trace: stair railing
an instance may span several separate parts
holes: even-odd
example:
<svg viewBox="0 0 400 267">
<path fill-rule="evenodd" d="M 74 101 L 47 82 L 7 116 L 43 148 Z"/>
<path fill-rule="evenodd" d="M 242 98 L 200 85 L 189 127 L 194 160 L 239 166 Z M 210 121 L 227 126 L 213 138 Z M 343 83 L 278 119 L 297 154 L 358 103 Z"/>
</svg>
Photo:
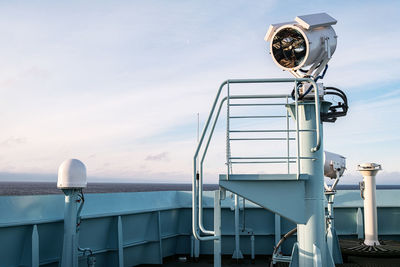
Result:
<svg viewBox="0 0 400 267">
<path fill-rule="evenodd" d="M 232 79 L 224 81 L 219 88 L 200 138 L 193 160 L 194 170 L 192 184 L 192 229 L 194 237 L 200 241 L 215 240 L 220 238 L 219 236 L 215 236 L 215 231 L 208 230 L 204 228 L 203 221 L 203 163 L 219 117 L 222 107 L 225 102 L 228 102 L 228 121 L 229 119 L 229 105 L 230 99 L 268 98 L 274 98 L 274 95 L 247 95 L 231 96 L 229 90 L 227 95 L 221 101 L 214 119 L 200 162 L 199 171 L 197 169 L 197 162 L 199 153 L 203 145 L 204 139 L 208 131 L 212 119 L 223 89 L 227 84 L 229 89 L 229 84 L 247 84 L 251 83 L 255 84 L 264 83 L 285 83 L 294 82 L 296 88 L 299 83 L 309 83 L 315 88 L 317 88 L 315 81 L 309 78 L 279 78 L 277 79 Z M 316 142 L 316 146 L 312 148 L 312 152 L 318 151 L 321 143 L 320 128 L 320 114 L 318 90 L 314 90 L 315 97 L 316 127 L 317 138 Z M 299 156 L 299 130 L 298 119 L 296 122 L 297 157 L 283 157 L 289 164 L 290 159 L 296 159 L 297 165 L 297 172 L 299 178 L 300 162 L 301 159 L 312 159 Z M 295 116 L 298 117 L 298 98 L 296 92 L 294 101 L 295 105 Z M 289 95 L 276 95 L 276 97 L 288 99 Z M 227 156 L 228 170 L 228 175 L 229 173 L 229 164 L 232 157 Z M 201 236 L 199 232 L 199 228 L 203 234 L 210 235 L 208 236 Z M 289 130 L 287 130 L 287 138 L 289 138 Z M 229 139 L 229 134 L 227 134 L 227 138 Z"/>
</svg>

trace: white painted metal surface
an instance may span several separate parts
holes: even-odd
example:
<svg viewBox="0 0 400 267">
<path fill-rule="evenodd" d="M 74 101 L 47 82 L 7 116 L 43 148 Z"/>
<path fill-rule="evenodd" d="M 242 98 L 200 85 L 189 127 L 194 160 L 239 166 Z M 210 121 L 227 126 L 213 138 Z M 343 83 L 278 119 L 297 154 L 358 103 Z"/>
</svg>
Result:
<svg viewBox="0 0 400 267">
<path fill-rule="evenodd" d="M 341 156 L 341 155 L 326 151 L 324 151 L 324 176 L 334 179 L 334 178 L 338 178 L 342 176 L 346 168 L 346 161 L 345 157 Z"/>
<path fill-rule="evenodd" d="M 321 57 L 325 50 L 325 45 L 323 40 L 329 40 L 328 46 L 329 44 L 330 57 L 335 52 L 337 43 L 337 37 L 335 32 L 331 26 L 325 27 L 316 28 L 312 30 L 307 30 L 303 28 L 297 24 L 288 24 L 277 28 L 273 34 L 270 39 L 274 40 L 273 39 L 276 34 L 283 30 L 290 28 L 298 31 L 302 35 L 305 40 L 306 44 L 306 54 L 302 63 L 294 68 L 288 68 L 284 67 L 272 56 L 273 61 L 277 64 L 277 66 L 284 70 L 290 71 L 291 70 L 297 70 L 304 67 L 308 66 L 316 62 L 319 62 L 323 60 Z M 273 42 L 270 42 L 270 51 L 272 51 L 272 46 Z"/>
<path fill-rule="evenodd" d="M 358 165 L 358 170 L 363 175 L 364 187 L 364 226 L 365 224 L 364 233 L 365 237 L 364 244 L 370 246 L 375 246 L 380 245 L 378 238 L 378 226 L 377 217 L 376 194 L 376 175 L 379 170 L 381 170 L 381 165 L 374 163 L 365 163 Z"/>
<path fill-rule="evenodd" d="M 337 23 L 337 20 L 325 13 L 316 13 L 318 14 L 314 14 L 299 16 L 296 17 L 295 20 L 297 22 L 304 28 L 308 30 L 311 29 L 319 27 L 324 27 L 334 25 Z"/>
<path fill-rule="evenodd" d="M 243 255 L 240 249 L 240 242 L 239 223 L 239 197 L 236 193 L 234 196 L 235 202 L 234 212 L 235 218 L 235 249 L 232 258 L 237 260 L 242 259 L 243 259 Z"/>
<path fill-rule="evenodd" d="M 221 267 L 221 192 L 220 190 L 216 190 L 215 192 L 214 190 L 214 228 L 215 236 L 217 237 L 214 241 L 214 267 Z"/>
<path fill-rule="evenodd" d="M 57 187 L 61 189 L 86 188 L 87 184 L 87 179 L 86 168 L 84 164 L 80 160 L 74 159 L 68 159 L 61 164 L 58 170 L 58 178 Z"/>
</svg>

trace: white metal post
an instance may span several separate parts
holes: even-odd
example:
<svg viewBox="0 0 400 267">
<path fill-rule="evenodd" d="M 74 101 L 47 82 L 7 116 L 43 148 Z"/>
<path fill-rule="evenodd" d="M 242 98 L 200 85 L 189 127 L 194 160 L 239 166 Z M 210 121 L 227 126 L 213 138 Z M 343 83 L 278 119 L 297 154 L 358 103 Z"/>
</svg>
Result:
<svg viewBox="0 0 400 267">
<path fill-rule="evenodd" d="M 323 266 L 329 266 L 326 255 L 325 226 L 324 190 L 323 159 L 322 125 L 317 125 L 315 106 L 314 102 L 304 102 L 299 104 L 298 116 L 296 118 L 299 124 L 300 134 L 300 157 L 308 157 L 315 158 L 315 160 L 302 160 L 300 166 L 300 173 L 309 174 L 309 179 L 305 181 L 305 200 L 307 221 L 306 224 L 298 224 L 298 230 L 299 256 L 299 267 L 305 267 L 314 266 L 316 258 L 321 257 Z M 317 138 L 318 138 L 315 129 L 320 129 L 320 136 L 321 140 L 319 149 L 313 152 L 312 149 L 315 145 Z M 320 252 L 320 255 L 314 255 L 316 251 Z"/>
<path fill-rule="evenodd" d="M 215 236 L 219 238 L 214 240 L 214 267 L 220 267 L 221 265 L 221 210 L 220 201 L 221 195 L 220 190 L 216 190 L 215 192 L 214 199 L 214 228 Z"/>
<path fill-rule="evenodd" d="M 235 206 L 234 212 L 235 222 L 235 249 L 232 258 L 237 260 L 242 259 L 244 258 L 240 249 L 240 236 L 239 227 L 240 229 L 239 222 L 239 211 L 240 213 L 239 206 L 239 197 L 236 193 L 234 196 Z"/>
<path fill-rule="evenodd" d="M 364 244 L 369 246 L 373 246 L 380 245 L 378 238 L 378 226 L 377 217 L 376 194 L 376 179 L 375 177 L 378 171 L 381 170 L 381 166 L 377 164 L 373 163 L 366 163 L 364 164 L 358 165 L 358 171 L 360 171 L 363 176 L 364 186 L 364 213 L 365 237 Z"/>
</svg>

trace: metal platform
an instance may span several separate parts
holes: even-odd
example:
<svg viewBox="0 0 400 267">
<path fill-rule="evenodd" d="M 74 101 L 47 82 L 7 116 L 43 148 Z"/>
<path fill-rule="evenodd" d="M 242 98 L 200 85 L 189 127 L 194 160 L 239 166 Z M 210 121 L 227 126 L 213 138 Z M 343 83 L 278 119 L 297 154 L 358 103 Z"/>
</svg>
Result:
<svg viewBox="0 0 400 267">
<path fill-rule="evenodd" d="M 306 223 L 305 210 L 305 188 L 304 181 L 308 179 L 308 175 L 300 174 L 229 174 L 229 181 L 226 175 L 220 175 L 219 185 L 223 188 L 255 203 L 275 213 L 296 223 Z M 286 201 L 275 201 L 283 195 L 286 195 Z M 297 205 L 293 205 L 293 203 L 297 203 Z"/>
</svg>

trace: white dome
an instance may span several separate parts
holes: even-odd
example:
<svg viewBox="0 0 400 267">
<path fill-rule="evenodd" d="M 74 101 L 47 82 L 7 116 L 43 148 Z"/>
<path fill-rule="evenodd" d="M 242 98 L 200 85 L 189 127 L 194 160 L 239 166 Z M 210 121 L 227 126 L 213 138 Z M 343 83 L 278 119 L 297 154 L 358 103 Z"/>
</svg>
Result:
<svg viewBox="0 0 400 267">
<path fill-rule="evenodd" d="M 57 187 L 61 189 L 76 188 L 86 188 L 87 184 L 87 179 L 86 168 L 84 164 L 80 160 L 74 159 L 68 159 L 61 164 L 58 170 L 58 178 Z"/>
</svg>

